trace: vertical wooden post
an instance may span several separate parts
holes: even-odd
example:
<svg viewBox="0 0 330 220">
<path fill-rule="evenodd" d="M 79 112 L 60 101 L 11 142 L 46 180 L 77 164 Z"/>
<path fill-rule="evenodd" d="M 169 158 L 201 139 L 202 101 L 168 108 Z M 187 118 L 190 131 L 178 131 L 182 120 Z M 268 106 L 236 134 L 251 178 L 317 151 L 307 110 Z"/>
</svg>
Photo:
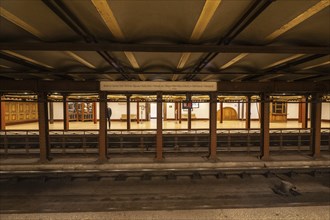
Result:
<svg viewBox="0 0 330 220">
<path fill-rule="evenodd" d="M 63 119 L 64 127 L 64 131 L 68 131 L 69 129 L 69 124 L 68 109 L 68 104 L 67 95 L 63 95 Z"/>
<path fill-rule="evenodd" d="M 5 103 L 1 96 L 0 97 L 0 130 L 5 130 L 5 123 L 6 125 L 5 118 Z"/>
<path fill-rule="evenodd" d="M 269 126 L 270 120 L 269 122 L 270 116 L 270 103 L 269 96 L 265 94 L 262 94 L 261 98 L 260 109 L 260 127 L 261 133 L 260 131 L 261 139 L 261 159 L 265 160 L 269 160 L 269 147 L 270 137 L 269 130 L 270 124 Z"/>
<path fill-rule="evenodd" d="M 250 129 L 251 127 L 251 96 L 247 96 L 246 109 L 246 129 Z"/>
<path fill-rule="evenodd" d="M 162 127 L 162 93 L 158 92 L 160 93 L 157 93 L 157 126 L 156 143 L 156 161 L 162 161 L 163 159 L 163 144 Z"/>
<path fill-rule="evenodd" d="M 41 91 L 38 95 L 38 115 L 39 121 L 38 119 L 39 131 L 39 137 L 40 157 L 40 162 L 43 163 L 48 162 L 50 159 L 49 137 L 49 133 L 48 114 L 47 93 Z"/>
<path fill-rule="evenodd" d="M 92 108 L 93 120 L 94 124 L 97 124 L 97 113 L 96 108 L 97 110 L 96 106 L 96 102 L 94 101 L 92 104 Z"/>
<path fill-rule="evenodd" d="M 100 108 L 99 113 L 99 138 L 99 156 L 98 160 L 101 162 L 107 161 L 108 157 L 107 152 L 107 116 L 106 118 L 107 112 L 107 93 L 105 92 L 100 92 L 99 95 L 100 105 L 99 103 Z"/>
<path fill-rule="evenodd" d="M 137 101 L 137 124 L 139 124 L 140 118 L 140 112 L 139 101 Z"/>
<path fill-rule="evenodd" d="M 126 95 L 127 99 L 126 100 L 127 107 L 126 111 L 127 117 L 127 130 L 130 130 L 131 129 L 131 125 L 130 110 L 130 99 L 131 95 Z"/>
<path fill-rule="evenodd" d="M 311 136 L 312 144 L 312 151 L 313 157 L 320 157 L 321 134 L 321 106 L 322 104 L 321 95 L 317 93 L 316 93 L 312 95 L 311 112 L 311 130 L 312 138 Z"/>
<path fill-rule="evenodd" d="M 50 124 L 54 124 L 54 106 L 52 101 L 50 101 L 49 104 L 49 118 L 50 116 L 49 122 Z"/>
<path fill-rule="evenodd" d="M 209 131 L 210 142 L 209 151 L 209 159 L 213 160 L 217 160 L 216 149 L 217 151 L 217 131 L 216 133 L 217 127 L 217 94 L 215 93 L 211 93 L 210 96 L 210 105 L 209 124 L 210 122 Z"/>
</svg>

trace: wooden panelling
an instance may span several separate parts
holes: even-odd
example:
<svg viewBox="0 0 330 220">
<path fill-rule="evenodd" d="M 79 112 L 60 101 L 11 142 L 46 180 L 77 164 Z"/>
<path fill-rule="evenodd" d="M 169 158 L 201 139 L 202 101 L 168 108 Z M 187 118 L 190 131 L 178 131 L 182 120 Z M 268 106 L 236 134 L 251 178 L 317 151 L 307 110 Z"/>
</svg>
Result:
<svg viewBox="0 0 330 220">
<path fill-rule="evenodd" d="M 36 121 L 38 120 L 37 105 L 37 103 L 33 102 L 5 102 L 5 119 L 6 125 L 29 122 Z"/>
</svg>

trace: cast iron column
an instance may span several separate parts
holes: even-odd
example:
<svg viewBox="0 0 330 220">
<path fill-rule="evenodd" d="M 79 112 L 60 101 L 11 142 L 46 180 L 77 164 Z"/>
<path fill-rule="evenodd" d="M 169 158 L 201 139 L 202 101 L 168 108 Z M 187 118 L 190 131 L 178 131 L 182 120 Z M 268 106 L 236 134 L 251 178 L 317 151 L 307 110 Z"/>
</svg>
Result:
<svg viewBox="0 0 330 220">
<path fill-rule="evenodd" d="M 260 113 L 261 111 L 260 120 L 260 127 L 261 133 L 260 131 L 261 139 L 261 159 L 265 160 L 269 160 L 269 148 L 270 136 L 269 131 L 270 123 L 269 125 L 270 119 L 269 121 L 270 117 L 270 103 L 269 96 L 265 94 L 262 94 L 261 99 L 261 104 Z"/>
<path fill-rule="evenodd" d="M 247 96 L 246 111 L 246 129 L 250 129 L 251 127 L 251 118 L 250 120 L 251 116 L 251 96 Z"/>
<path fill-rule="evenodd" d="M 107 93 L 105 92 L 101 92 L 99 93 L 100 101 L 100 105 L 99 103 L 100 108 L 99 115 L 99 140 L 99 156 L 98 160 L 101 162 L 107 161 L 108 157 L 107 152 L 107 109 Z"/>
<path fill-rule="evenodd" d="M 130 99 L 131 95 L 126 95 L 127 99 L 126 98 L 127 108 L 127 112 L 126 110 L 127 114 L 127 130 L 130 130 L 131 129 L 131 125 L 130 110 Z"/>
<path fill-rule="evenodd" d="M 162 127 L 162 93 L 157 93 L 157 127 L 156 144 L 156 161 L 160 161 L 163 160 L 163 144 Z"/>
<path fill-rule="evenodd" d="M 312 151 L 313 157 L 320 157 L 321 134 L 321 106 L 322 104 L 321 95 L 317 93 L 312 95 L 311 112 L 311 130 L 312 138 L 311 136 L 312 144 Z"/>
<path fill-rule="evenodd" d="M 48 113 L 47 93 L 43 92 L 42 92 L 38 94 L 38 115 L 39 137 L 40 157 L 40 162 L 43 163 L 48 162 L 50 159 L 49 138 L 49 134 Z"/>
<path fill-rule="evenodd" d="M 191 130 L 191 116 L 192 104 L 191 96 L 189 93 L 186 97 L 186 98 L 188 102 L 188 116 L 187 118 L 188 130 Z M 191 106 L 189 106 L 189 102 L 191 105 Z"/>
<path fill-rule="evenodd" d="M 220 120 L 219 118 L 220 123 L 223 123 L 223 101 L 221 101 L 220 104 Z"/>
<path fill-rule="evenodd" d="M 49 114 L 50 120 L 49 118 L 49 123 L 52 124 L 54 123 L 54 108 L 52 100 L 50 103 L 49 101 Z"/>
<path fill-rule="evenodd" d="M 68 109 L 68 104 L 67 95 L 63 95 L 63 119 L 64 127 L 64 131 L 68 131 L 69 129 L 69 124 Z"/>
<path fill-rule="evenodd" d="M 5 130 L 5 104 L 4 99 L 3 101 L 1 95 L 0 98 L 0 130 Z"/>
<path fill-rule="evenodd" d="M 216 134 L 217 126 L 217 94 L 215 93 L 211 93 L 210 96 L 210 105 L 209 124 L 210 122 L 209 129 L 210 144 L 209 151 L 209 159 L 212 160 L 217 160 L 216 149 L 217 151 L 217 132 Z"/>
<path fill-rule="evenodd" d="M 93 123 L 96 124 L 97 124 L 97 117 L 96 108 L 97 110 L 96 106 L 96 102 L 94 101 L 92 105 L 92 109 L 93 119 Z"/>
</svg>

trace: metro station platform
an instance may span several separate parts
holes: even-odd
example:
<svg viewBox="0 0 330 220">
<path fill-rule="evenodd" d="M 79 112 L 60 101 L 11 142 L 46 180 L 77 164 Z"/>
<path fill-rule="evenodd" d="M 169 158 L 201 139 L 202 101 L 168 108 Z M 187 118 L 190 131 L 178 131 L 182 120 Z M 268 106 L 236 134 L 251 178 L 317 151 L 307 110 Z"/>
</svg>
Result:
<svg viewBox="0 0 330 220">
<path fill-rule="evenodd" d="M 38 158 L 26 158 L 22 159 L 16 158 L 4 158 L 0 159 L 0 173 L 46 173 L 50 172 L 61 173 L 79 173 L 83 172 L 87 173 L 122 172 L 160 172 L 193 171 L 217 171 L 222 172 L 245 171 L 249 172 L 256 171 L 286 170 L 315 169 L 330 169 L 330 153 L 326 152 L 322 152 L 321 157 L 317 158 L 302 154 L 271 155 L 269 160 L 264 160 L 260 159 L 255 155 L 250 155 L 227 153 L 219 155 L 217 160 L 209 160 L 207 156 L 193 155 L 168 156 L 161 161 L 156 161 L 152 155 L 147 156 L 131 155 L 132 156 L 113 155 L 108 161 L 100 163 L 96 158 L 55 158 L 46 163 L 40 163 Z"/>
</svg>

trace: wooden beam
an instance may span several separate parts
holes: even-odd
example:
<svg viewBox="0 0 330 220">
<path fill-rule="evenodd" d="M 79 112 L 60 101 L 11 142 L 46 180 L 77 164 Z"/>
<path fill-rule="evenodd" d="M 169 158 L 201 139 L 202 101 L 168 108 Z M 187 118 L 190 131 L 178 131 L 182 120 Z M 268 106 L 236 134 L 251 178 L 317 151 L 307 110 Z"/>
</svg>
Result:
<svg viewBox="0 0 330 220">
<path fill-rule="evenodd" d="M 40 157 L 40 161 L 41 163 L 45 163 L 49 161 L 50 159 L 50 155 L 49 134 L 48 113 L 47 93 L 43 92 L 42 92 L 38 94 L 38 113 L 39 137 Z"/>
<path fill-rule="evenodd" d="M 108 159 L 108 154 L 107 150 L 108 146 L 107 129 L 107 117 L 106 119 L 107 111 L 107 93 L 105 92 L 100 92 L 99 95 L 100 102 L 99 103 L 100 107 L 99 112 L 100 116 L 99 123 L 99 150 L 98 161 L 103 162 L 107 161 Z"/>
<path fill-rule="evenodd" d="M 156 143 L 156 156 L 155 160 L 158 161 L 162 161 L 163 159 L 163 138 L 162 133 L 163 129 L 162 124 L 163 123 L 162 118 L 162 93 L 157 93 L 157 126 Z"/>
</svg>

